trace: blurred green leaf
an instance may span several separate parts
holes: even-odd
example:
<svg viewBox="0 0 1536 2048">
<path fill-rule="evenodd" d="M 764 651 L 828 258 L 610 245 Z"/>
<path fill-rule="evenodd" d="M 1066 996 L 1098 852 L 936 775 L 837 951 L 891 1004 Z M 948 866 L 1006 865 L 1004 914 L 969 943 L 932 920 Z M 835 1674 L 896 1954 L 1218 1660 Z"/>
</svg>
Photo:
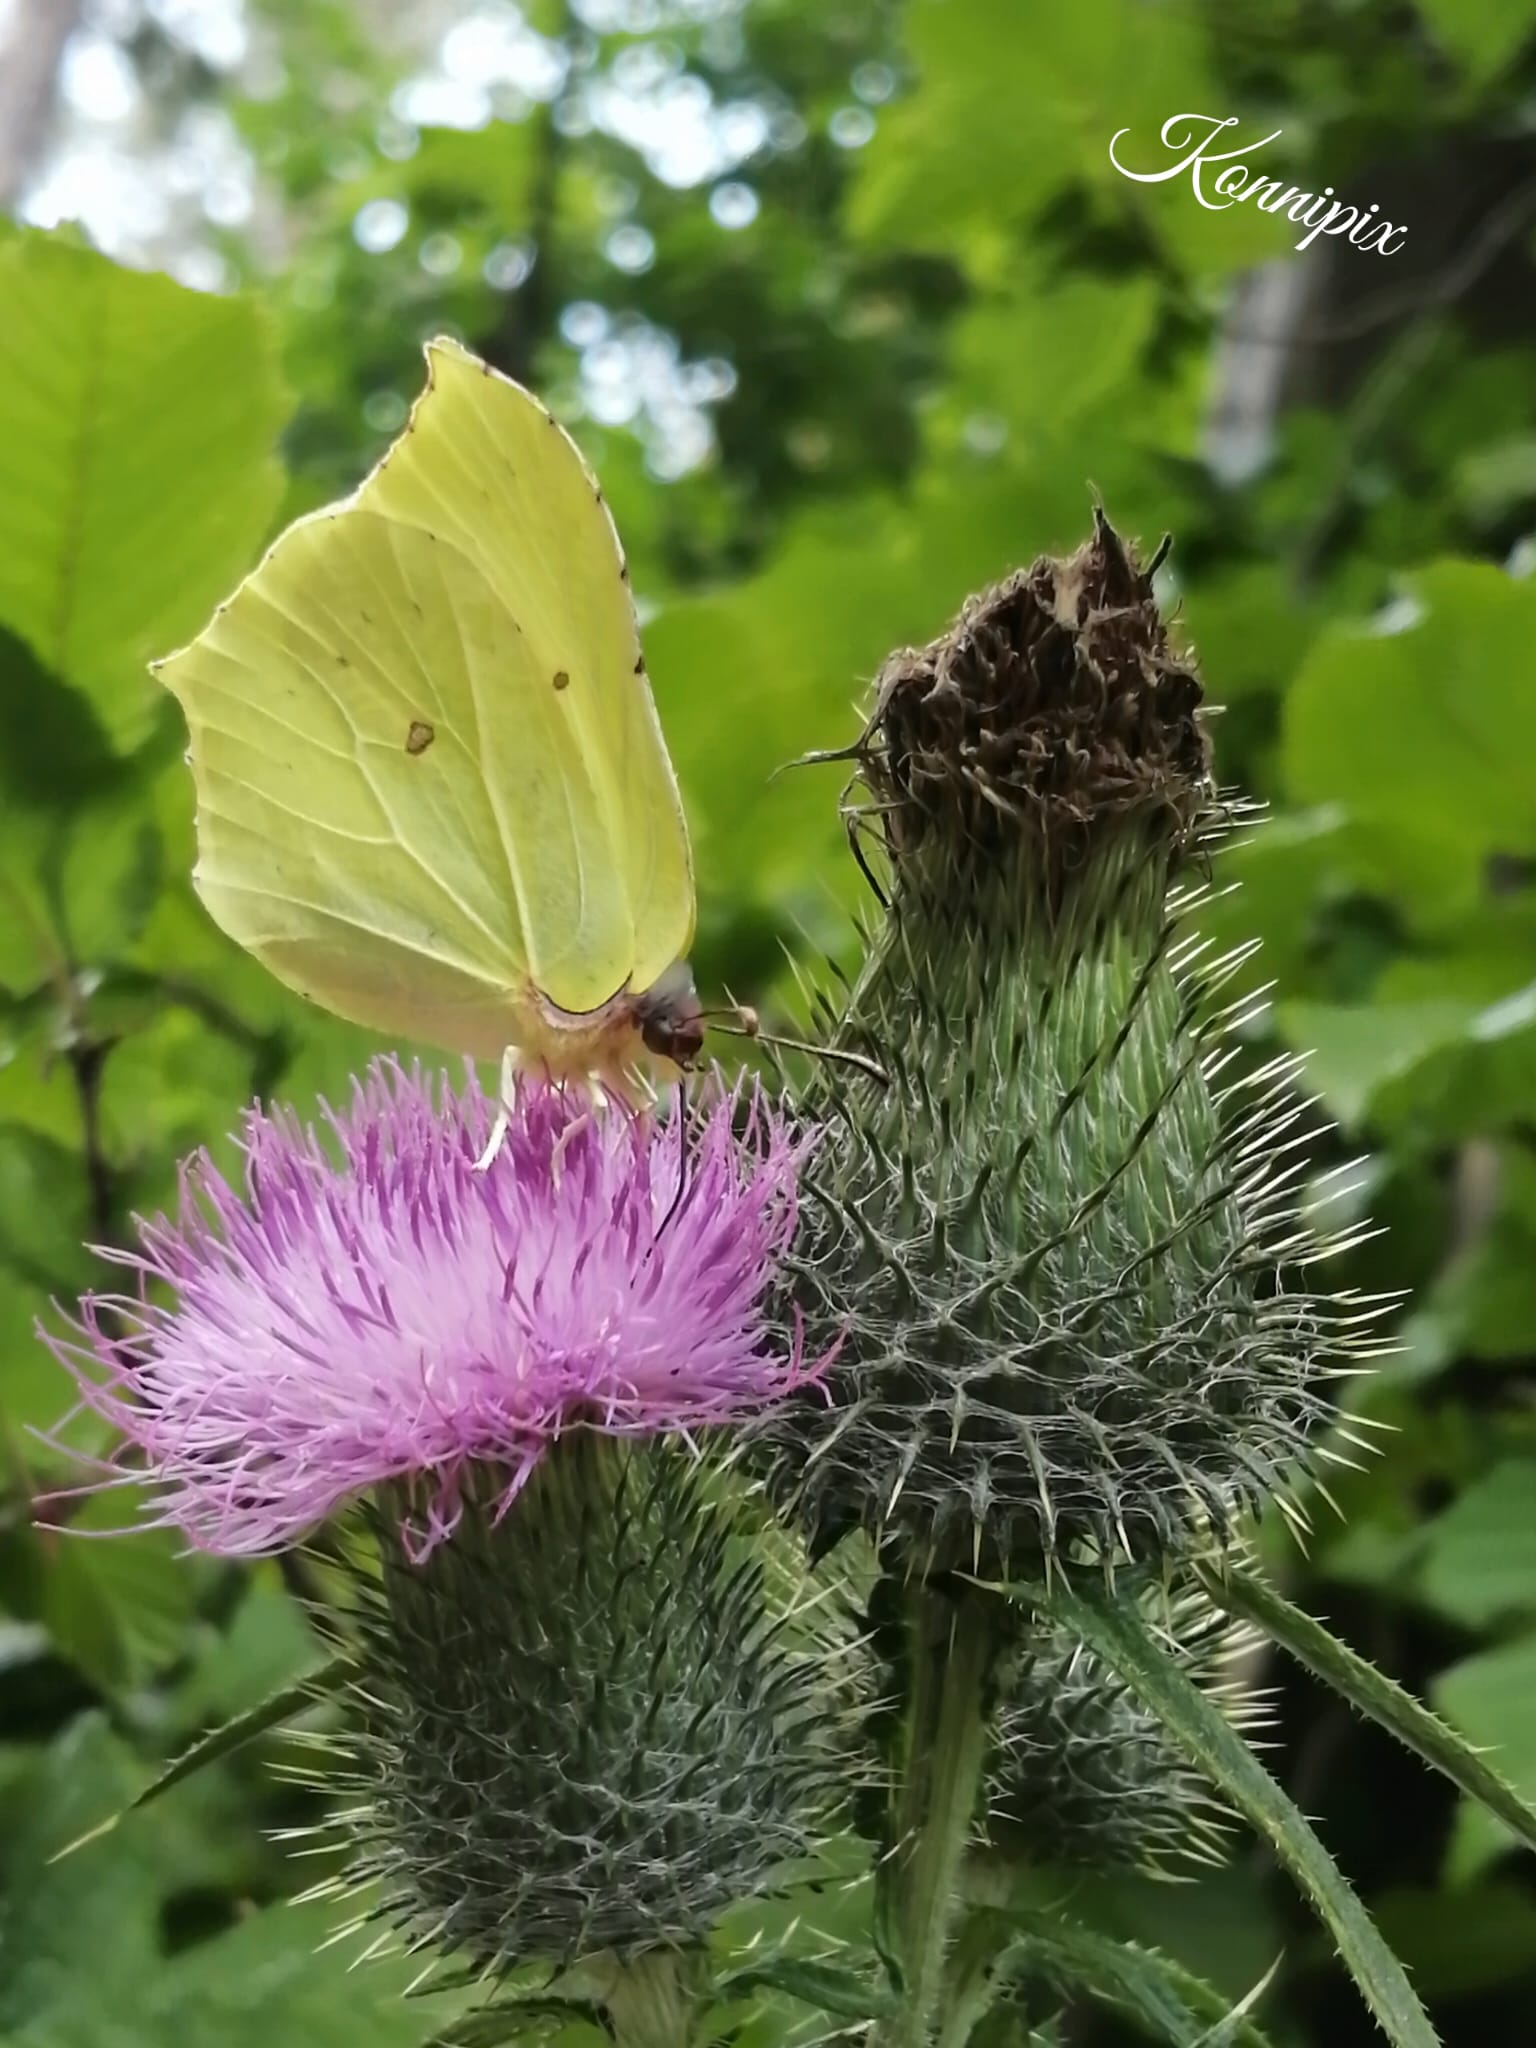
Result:
<svg viewBox="0 0 1536 2048">
<path fill-rule="evenodd" d="M 1472 1006 L 1447 1002 L 1412 1005 L 1372 1004 L 1350 1007 L 1281 1002 L 1275 1014 L 1285 1039 L 1302 1055 L 1307 1083 L 1348 1130 L 1358 1130 L 1366 1121 L 1374 1097 L 1386 1083 L 1414 1069 L 1426 1053 L 1460 1037 L 1474 1013 Z"/>
<path fill-rule="evenodd" d="M 130 946 L 147 920 L 162 878 L 161 840 L 140 791 L 130 785 L 70 814 L 28 813 L 10 807 L 0 825 L 0 845 L 8 865 L 2 900 L 9 912 L 10 937 L 0 958 L 0 973 L 17 993 L 34 992 L 47 1001 L 46 1024 L 58 1042 L 79 1036 L 92 985 L 103 964 Z"/>
<path fill-rule="evenodd" d="M 376 1958 L 363 1969 L 348 1971 L 349 1953 L 325 1946 L 340 1917 L 336 1904 L 304 1907 L 284 1902 L 250 1914 L 228 1931 L 168 1961 L 130 2005 L 129 2032 L 119 2034 L 112 2004 L 99 1986 L 90 2024 L 97 2030 L 74 2036 L 79 2048 L 209 2048 L 269 2048 L 274 2041 L 313 2048 L 422 2048 L 462 2000 L 404 1999 L 403 1990 L 419 1972 L 419 1964 L 398 1954 Z M 25 2048 L 41 2048 L 47 2033 L 21 2037 Z"/>
<path fill-rule="evenodd" d="M 0 624 L 0 990 L 21 998 L 50 983 L 57 1007 L 65 1007 L 73 933 L 93 956 L 102 943 L 102 927 L 131 922 L 143 906 L 158 841 L 132 774 L 112 756 L 89 704 L 52 676 L 26 642 Z M 103 808 L 105 833 L 97 823 L 97 805 Z"/>
<path fill-rule="evenodd" d="M 139 1832 L 115 1842 L 109 1854 L 54 1866 L 47 1860 L 86 1824 L 86 1817 L 131 1796 L 138 1774 L 127 1751 L 97 1716 L 77 1720 L 20 1779 L 0 1792 L 0 1927 L 0 2026 L 12 2040 L 30 2019 L 40 2016 L 60 2028 L 80 2024 L 80 2008 L 141 1999 L 158 1955 L 158 1918 L 164 1878 L 156 1837 Z"/>
<path fill-rule="evenodd" d="M 68 1303 L 88 1281 L 93 1263 L 81 1244 L 91 1233 L 89 1191 L 79 1156 L 52 1138 L 17 1122 L 0 1123 L 0 1406 L 7 1427 L 15 1434 L 54 1423 L 72 1403 L 69 1381 L 35 1335 L 35 1320 L 47 1311 L 51 1296 Z"/>
<path fill-rule="evenodd" d="M 102 1693 L 113 1694 L 141 1686 L 184 1654 L 184 1638 L 208 1569 L 206 1560 L 185 1557 L 180 1540 L 164 1530 L 135 1528 L 138 1489 L 115 1488 L 80 1500 L 53 1500 L 36 1530 L 21 1532 L 22 1554 L 14 1559 L 9 1592 L 18 1612 L 44 1625 L 57 1652 L 71 1663 Z M 66 1383 L 55 1367 L 58 1408 L 64 1407 Z"/>
<path fill-rule="evenodd" d="M 1536 1098 L 1536 985 L 1535 981 L 1490 1004 L 1473 1007 L 1461 1030 L 1424 1046 L 1417 1060 L 1384 1078 L 1374 1106 L 1383 1121 L 1413 1131 L 1422 1142 L 1445 1143 L 1469 1136 L 1495 1134 L 1507 1124 L 1521 1121 Z M 1508 962 L 1511 970 L 1534 963 Z"/>
<path fill-rule="evenodd" d="M 1536 498 L 1536 436 L 1511 440 L 1503 437 L 1485 447 L 1468 452 L 1457 465 L 1454 482 L 1458 493 L 1472 519 L 1489 524 L 1499 523 Z"/>
<path fill-rule="evenodd" d="M 130 1815 L 155 1802 L 179 1784 L 228 1757 L 257 1739 L 292 1722 L 322 1699 L 341 1690 L 355 1663 L 351 1656 L 337 1655 L 322 1665 L 315 1666 L 238 1715 L 203 1734 L 162 1769 L 125 1806 L 99 1820 L 63 1853 L 78 1853 L 117 1828 Z"/>
<path fill-rule="evenodd" d="M 1426 1306 L 1438 1327 L 1441 1340 L 1462 1355 L 1489 1360 L 1521 1360 L 1536 1349 L 1536 1159 L 1526 1148 L 1510 1145 L 1494 1154 L 1497 1182 L 1493 1209 L 1472 1241 L 1463 1247 L 1441 1274 Z"/>
<path fill-rule="evenodd" d="M 1487 1881 L 1449 1894 L 1429 1888 L 1389 1892 L 1376 1901 L 1379 1922 L 1426 1997 L 1437 1999 L 1462 1998 L 1505 1982 L 1527 1978 L 1536 1970 L 1536 1898 L 1518 1882 Z"/>
<path fill-rule="evenodd" d="M 1316 628 L 1316 622 L 1270 563 L 1246 562 L 1192 580 L 1183 620 L 1212 700 L 1220 705 L 1256 691 L 1278 692 L 1289 682 Z"/>
<path fill-rule="evenodd" d="M 1468 1739 L 1490 1751 L 1490 1759 L 1526 1799 L 1536 1798 L 1536 1716 L 1531 1709 L 1536 1696 L 1536 1635 L 1525 1635 L 1466 1659 L 1440 1674 L 1433 1689 L 1436 1705 Z M 1450 1854 L 1450 1872 L 1463 1880 L 1474 1875 L 1513 1840 L 1506 1829 L 1481 1807 L 1464 1807 Z"/>
<path fill-rule="evenodd" d="M 29 641 L 53 675 L 84 693 L 116 746 L 140 739 L 158 702 L 143 663 L 189 637 L 252 561 L 276 502 L 281 478 L 271 451 L 285 412 L 270 329 L 259 308 L 248 301 L 189 292 L 164 277 L 128 271 L 87 249 L 40 234 L 24 234 L 0 246 L 0 294 L 7 311 L 0 337 L 0 622 Z"/>
<path fill-rule="evenodd" d="M 1418 0 L 1418 8 L 1443 48 L 1461 64 L 1473 84 L 1481 85 L 1490 80 L 1532 36 L 1533 26 L 1528 0 Z"/>
<path fill-rule="evenodd" d="M 194 1661 L 173 1695 L 174 1725 L 179 1730 L 220 1723 L 243 1712 L 292 1681 L 320 1660 L 323 1647 L 298 1603 L 283 1586 L 279 1565 L 271 1561 L 249 1568 L 232 1618 L 221 1628 L 208 1627 L 188 1645 Z"/>
<path fill-rule="evenodd" d="M 1025 45 L 1018 45 L 1019 17 L 1007 0 L 913 0 L 906 13 L 905 54 L 923 90 L 888 113 L 868 153 L 851 214 L 855 233 L 908 244 L 951 247 L 963 237 L 983 273 L 1006 267 L 1011 229 L 1037 215 L 1054 192 L 1086 182 L 1103 187 L 1126 215 L 1135 215 L 1196 271 L 1233 268 L 1285 249 L 1287 241 L 1274 220 L 1248 207 L 1202 208 L 1185 177 L 1154 187 L 1122 179 L 1109 158 L 1110 139 L 1127 127 L 1120 160 L 1138 168 L 1163 169 L 1179 159 L 1159 141 L 1162 125 L 1181 110 L 1217 111 L 1223 96 L 1209 72 L 1205 39 L 1193 15 L 1152 14 L 1100 0 L 1032 15 Z M 1001 53 L 1014 48 L 1026 64 L 1031 82 L 1028 120 L 1021 120 L 1009 95 L 996 89 Z"/>
<path fill-rule="evenodd" d="M 1529 650 L 1536 637 L 1536 589 L 1485 563 L 1442 560 L 1412 577 L 1404 613 L 1391 630 L 1333 626 L 1316 641 L 1287 696 L 1284 717 L 1284 765 L 1289 790 L 1303 804 L 1338 803 L 1378 832 L 1378 853 L 1410 915 L 1419 894 L 1443 908 L 1472 901 L 1492 857 L 1536 853 L 1536 810 L 1526 764 L 1536 756 L 1536 695 L 1527 686 Z"/>
<path fill-rule="evenodd" d="M 97 1716 L 77 1720 L 49 1751 L 0 1788 L 0 2028 L 24 2048 L 166 2048 L 264 2048 L 275 2039 L 300 2048 L 352 2048 L 361 2037 L 373 2048 L 419 2048 L 460 2001 L 401 1997 L 419 1966 L 398 1956 L 379 1960 L 360 1976 L 348 1974 L 345 1955 L 318 1948 L 342 1917 L 336 1905 L 248 1911 L 227 1931 L 174 1956 L 164 1946 L 164 1912 L 181 1887 L 204 1875 L 203 1845 L 179 1827 L 173 1805 L 131 1817 L 119 1831 L 58 1862 L 49 1859 L 82 1832 L 86 1818 L 127 1802 L 143 1776 Z"/>
<path fill-rule="evenodd" d="M 1418 1584 L 1424 1596 L 1453 1619 L 1476 1629 L 1521 1613 L 1536 1613 L 1536 1459 L 1510 1459 L 1500 1464 L 1458 1497 L 1424 1532 Z"/>
</svg>

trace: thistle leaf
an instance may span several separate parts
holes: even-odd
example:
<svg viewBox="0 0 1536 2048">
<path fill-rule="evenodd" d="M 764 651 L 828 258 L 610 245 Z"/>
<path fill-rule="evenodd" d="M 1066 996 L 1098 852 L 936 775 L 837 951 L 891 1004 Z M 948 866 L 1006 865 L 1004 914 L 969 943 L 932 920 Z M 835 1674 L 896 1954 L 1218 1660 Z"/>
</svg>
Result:
<svg viewBox="0 0 1536 2048">
<path fill-rule="evenodd" d="M 1158 1646 L 1135 1611 L 1097 1587 L 1070 1588 L 1058 1578 L 1049 1587 L 1009 1588 L 1013 1598 L 1048 1612 L 1074 1631 L 1160 1719 L 1170 1736 L 1266 1840 L 1310 1899 L 1333 1935 L 1341 1957 L 1389 2040 L 1399 2048 L 1438 2048 L 1438 2037 L 1401 1965 L 1305 1817 L 1212 1704 Z"/>
<path fill-rule="evenodd" d="M 1255 2034 L 1248 2017 L 1270 1988 L 1278 1972 L 1280 1960 L 1278 1956 L 1263 1976 L 1228 2013 L 1212 2025 L 1196 2044 L 1194 2048 L 1243 2048 L 1244 2040 L 1251 2040 Z"/>
<path fill-rule="evenodd" d="M 1013 1935 L 999 1953 L 992 1974 L 996 1984 L 1022 1974 L 1045 1979 L 1069 1994 L 1086 1996 L 1129 2017 L 1150 2036 L 1175 2048 L 1269 2048 L 1268 2039 L 1246 2015 L 1247 1998 L 1235 2008 L 1222 1992 L 1158 1951 L 1118 1939 L 1054 1913 L 1010 1909 L 994 1916 L 1012 1925 Z"/>
<path fill-rule="evenodd" d="M 780 1991 L 830 2016 L 858 2020 L 875 2019 L 893 2006 L 889 1994 L 869 1978 L 823 1963 L 786 1957 L 765 1957 L 749 1962 L 715 1980 L 714 1995 L 722 2001 L 759 1988 Z"/>
<path fill-rule="evenodd" d="M 550 1996 L 521 1998 L 496 2004 L 458 2018 L 424 2044 L 424 2048 L 499 2048 L 518 2039 L 566 2040 L 566 2032 L 551 2036 L 549 2029 L 584 2025 L 600 2036 L 603 2031 L 601 2009 L 592 2004 Z"/>
<path fill-rule="evenodd" d="M 1476 1749 L 1431 1711 L 1252 1572 L 1201 1565 L 1196 1569 L 1208 1596 L 1232 1615 L 1251 1623 L 1355 1707 L 1504 1822 L 1528 1846 L 1536 1849 L 1536 1813 Z"/>
<path fill-rule="evenodd" d="M 259 1703 L 210 1730 L 174 1759 L 126 1806 L 65 1846 L 50 1861 L 58 1862 L 115 1829 L 127 1816 L 151 1803 L 173 1787 L 264 1734 L 280 1726 L 325 1696 L 339 1691 L 353 1668 L 353 1658 L 340 1652 L 324 1664 L 279 1688 Z"/>
</svg>

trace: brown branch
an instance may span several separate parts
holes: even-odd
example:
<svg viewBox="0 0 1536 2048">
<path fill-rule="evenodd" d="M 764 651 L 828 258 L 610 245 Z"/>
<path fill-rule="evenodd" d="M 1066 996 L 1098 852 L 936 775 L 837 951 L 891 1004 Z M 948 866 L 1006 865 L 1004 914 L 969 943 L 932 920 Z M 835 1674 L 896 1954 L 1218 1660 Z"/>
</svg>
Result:
<svg viewBox="0 0 1536 2048">
<path fill-rule="evenodd" d="M 545 106 L 533 116 L 533 166 L 526 233 L 532 252 L 531 268 L 522 286 L 508 294 L 505 308 L 488 350 L 498 368 L 527 385 L 533 381 L 539 348 L 549 336 L 558 314 L 558 292 L 554 259 L 561 177 L 565 152 L 564 139 L 555 122 L 553 107 Z M 554 38 L 567 50 L 576 26 L 568 4 L 561 6 Z"/>
<path fill-rule="evenodd" d="M 104 1245 L 112 1241 L 117 1209 L 117 1175 L 106 1152 L 101 1117 L 101 1086 L 106 1062 L 116 1041 L 83 1039 L 69 1047 L 65 1056 L 73 1077 L 81 1111 L 83 1152 L 89 1197 L 89 1219 L 95 1242 Z"/>
<path fill-rule="evenodd" d="M 1282 349 L 1346 344 L 1403 318 L 1417 319 L 1449 306 L 1471 289 L 1502 251 L 1536 216 L 1536 180 L 1534 176 L 1513 189 L 1485 215 L 1462 251 L 1436 275 L 1411 286 L 1374 294 L 1350 315 L 1335 321 L 1305 324 L 1283 333 L 1239 326 L 1229 330 L 1224 339 Z"/>
</svg>

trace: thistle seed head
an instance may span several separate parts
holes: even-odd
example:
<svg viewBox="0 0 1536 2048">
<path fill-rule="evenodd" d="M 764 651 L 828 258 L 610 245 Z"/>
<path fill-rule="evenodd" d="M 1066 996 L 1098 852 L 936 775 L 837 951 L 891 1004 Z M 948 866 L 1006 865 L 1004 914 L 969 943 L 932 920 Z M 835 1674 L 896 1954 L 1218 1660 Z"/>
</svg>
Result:
<svg viewBox="0 0 1536 2048">
<path fill-rule="evenodd" d="M 953 891 L 963 872 L 982 877 L 1003 866 L 1040 911 L 1056 912 L 1106 844 L 1127 839 L 1144 849 L 1160 844 L 1165 867 L 1186 852 L 1211 800 L 1208 746 L 1198 714 L 1203 690 L 1191 665 L 1173 650 L 1153 596 L 1153 582 L 1099 509 L 1091 538 L 1067 560 L 1044 558 L 969 601 L 949 630 L 924 648 L 892 654 L 876 679 L 873 713 L 855 755 L 901 891 L 929 879 Z"/>
</svg>

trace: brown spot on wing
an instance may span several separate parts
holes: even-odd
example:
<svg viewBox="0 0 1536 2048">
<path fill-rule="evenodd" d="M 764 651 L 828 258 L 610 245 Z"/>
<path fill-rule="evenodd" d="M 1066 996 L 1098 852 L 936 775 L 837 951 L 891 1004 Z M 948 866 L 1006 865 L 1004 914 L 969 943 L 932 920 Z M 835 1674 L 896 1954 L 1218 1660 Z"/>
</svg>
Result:
<svg viewBox="0 0 1536 2048">
<path fill-rule="evenodd" d="M 570 684 L 570 674 L 564 670 L 556 671 L 553 677 L 553 686 L 556 691 L 564 691 Z"/>
<path fill-rule="evenodd" d="M 408 754 L 414 756 L 422 754 L 435 740 L 435 729 L 430 723 L 416 719 L 410 725 L 405 743 L 405 749 Z"/>
</svg>

